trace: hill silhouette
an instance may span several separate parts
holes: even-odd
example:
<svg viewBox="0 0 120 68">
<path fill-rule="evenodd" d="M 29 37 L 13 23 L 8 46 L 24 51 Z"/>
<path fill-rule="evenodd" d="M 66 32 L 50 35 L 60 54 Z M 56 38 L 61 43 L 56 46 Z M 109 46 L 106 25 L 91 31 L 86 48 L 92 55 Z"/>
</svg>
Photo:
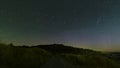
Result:
<svg viewBox="0 0 120 68">
<path fill-rule="evenodd" d="M 50 45 L 42 45 L 32 46 L 32 48 L 41 48 L 45 50 L 54 54 L 60 54 L 65 53 L 69 54 L 67 53 L 74 54 L 91 54 L 89 55 L 98 54 L 103 54 L 97 51 L 94 51 L 89 49 L 77 48 L 69 46 L 66 46 L 62 44 L 52 44 Z"/>
<path fill-rule="evenodd" d="M 0 68 L 57 68 L 55 67 L 60 68 L 120 68 L 119 62 L 116 61 L 116 60 L 109 58 L 107 54 L 102 54 L 104 53 L 88 49 L 78 48 L 73 47 L 69 46 L 64 46 L 63 44 L 59 44 L 43 45 L 29 46 L 15 46 L 12 44 L 13 45 L 0 44 Z"/>
</svg>

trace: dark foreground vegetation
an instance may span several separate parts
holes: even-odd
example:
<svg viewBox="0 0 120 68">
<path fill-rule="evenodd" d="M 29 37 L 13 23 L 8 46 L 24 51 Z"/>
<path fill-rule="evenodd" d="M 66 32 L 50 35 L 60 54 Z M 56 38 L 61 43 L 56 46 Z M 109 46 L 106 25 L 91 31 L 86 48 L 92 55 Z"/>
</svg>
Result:
<svg viewBox="0 0 120 68">
<path fill-rule="evenodd" d="M 11 45 L 1 44 L 0 45 L 0 68 L 120 68 L 120 66 L 119 61 L 117 61 L 110 56 L 112 55 L 105 54 L 101 52 L 90 50 L 88 49 L 76 48 L 68 46 L 65 46 L 61 44 L 45 45 L 39 45 L 30 47 L 26 46 L 16 46 L 9 44 Z"/>
</svg>

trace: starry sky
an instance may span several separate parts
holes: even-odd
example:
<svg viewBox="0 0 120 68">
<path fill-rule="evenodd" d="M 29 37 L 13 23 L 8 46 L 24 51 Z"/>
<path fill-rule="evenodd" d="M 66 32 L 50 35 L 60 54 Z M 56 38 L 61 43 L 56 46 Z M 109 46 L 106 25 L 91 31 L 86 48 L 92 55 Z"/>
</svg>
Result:
<svg viewBox="0 0 120 68">
<path fill-rule="evenodd" d="M 98 50 L 111 51 L 119 51 L 120 49 L 120 1 L 118 0 L 5 0 L 1 0 L 0 3 L 0 40 L 3 42 L 7 43 L 11 43 L 11 42 L 17 45 L 21 45 L 25 44 L 27 45 L 46 44 L 61 43 L 67 45 L 69 45 L 77 47 L 90 48 Z"/>
</svg>

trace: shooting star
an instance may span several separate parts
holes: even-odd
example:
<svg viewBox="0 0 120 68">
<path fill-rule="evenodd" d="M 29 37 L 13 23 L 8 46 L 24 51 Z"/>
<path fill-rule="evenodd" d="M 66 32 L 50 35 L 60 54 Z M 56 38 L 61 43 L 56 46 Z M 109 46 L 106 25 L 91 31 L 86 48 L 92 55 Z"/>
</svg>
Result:
<svg viewBox="0 0 120 68">
<path fill-rule="evenodd" d="M 97 25 L 101 24 L 100 20 L 101 20 L 100 16 L 99 19 L 98 17 L 96 23 Z"/>
</svg>

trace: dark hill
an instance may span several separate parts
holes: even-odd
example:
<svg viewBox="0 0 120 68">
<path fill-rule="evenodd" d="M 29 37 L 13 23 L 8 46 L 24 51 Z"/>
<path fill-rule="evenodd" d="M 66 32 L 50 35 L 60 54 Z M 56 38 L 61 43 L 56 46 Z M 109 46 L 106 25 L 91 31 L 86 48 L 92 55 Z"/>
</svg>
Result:
<svg viewBox="0 0 120 68">
<path fill-rule="evenodd" d="M 42 45 L 32 46 L 33 48 L 37 47 L 35 48 L 41 48 L 45 50 L 54 54 L 60 54 L 64 53 L 77 54 L 91 54 L 89 55 L 98 54 L 103 54 L 101 52 L 95 51 L 89 49 L 77 48 L 70 46 L 65 46 L 62 44 L 52 44 L 50 45 Z"/>
<path fill-rule="evenodd" d="M 115 61 L 109 58 L 108 57 L 107 55 L 101 52 L 96 51 L 88 49 L 78 48 L 73 47 L 69 46 L 65 46 L 62 44 L 54 44 L 50 45 L 44 45 L 32 46 L 32 48 L 40 48 L 45 50 L 53 54 L 54 55 L 58 55 L 62 58 L 67 61 L 71 64 L 78 66 L 78 68 L 80 67 L 81 68 L 120 68 L 118 63 Z"/>
<path fill-rule="evenodd" d="M 0 68 L 56 68 L 58 66 L 61 68 L 61 67 L 64 68 L 71 68 L 69 67 L 74 68 L 120 68 L 120 66 L 118 62 L 115 61 L 117 60 L 111 59 L 107 56 L 101 52 L 95 51 L 89 49 L 77 48 L 69 46 L 65 46 L 62 44 L 43 45 L 31 46 L 32 47 L 26 46 L 16 46 L 12 45 L 0 44 Z M 57 56 L 56 58 L 54 57 Z"/>
</svg>

